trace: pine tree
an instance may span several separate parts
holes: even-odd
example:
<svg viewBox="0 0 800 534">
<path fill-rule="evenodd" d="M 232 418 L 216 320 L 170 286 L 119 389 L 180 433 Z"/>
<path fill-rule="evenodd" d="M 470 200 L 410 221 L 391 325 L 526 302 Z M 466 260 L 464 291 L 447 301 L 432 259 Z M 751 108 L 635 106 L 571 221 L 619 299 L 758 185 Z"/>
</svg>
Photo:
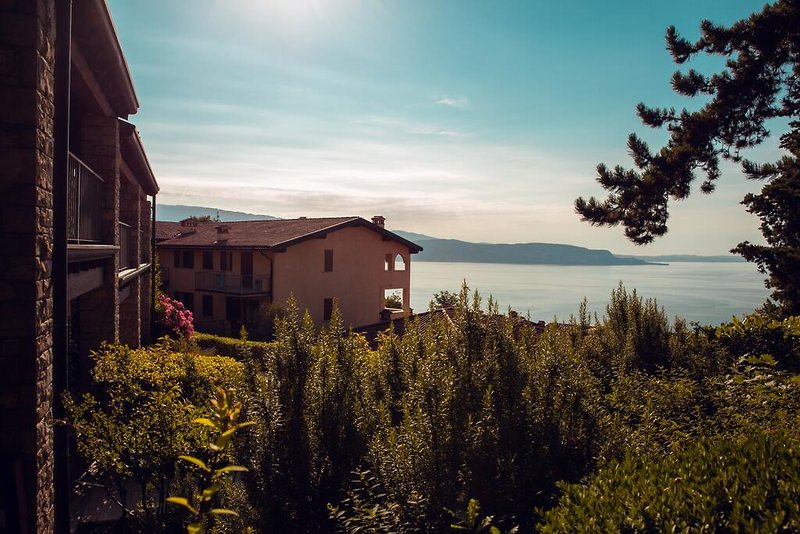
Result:
<svg viewBox="0 0 800 534">
<path fill-rule="evenodd" d="M 702 192 L 711 194 L 720 175 L 720 159 L 740 163 L 747 178 L 766 181 L 759 194 L 748 194 L 742 202 L 750 212 L 759 216 L 766 246 L 743 242 L 732 250 L 758 265 L 760 271 L 768 275 L 766 286 L 774 289 L 772 296 L 779 314 L 800 314 L 800 128 L 800 0 L 781 0 L 729 27 L 718 26 L 707 20 L 701 23 L 701 37 L 693 43 L 680 36 L 672 25 L 666 32 L 667 47 L 676 63 L 681 65 L 698 53 L 726 57 L 726 69 L 708 77 L 693 69 L 673 74 L 671 82 L 674 90 L 681 95 L 709 97 L 709 102 L 695 112 L 637 105 L 637 114 L 645 125 L 655 128 L 666 127 L 670 134 L 668 143 L 656 153 L 634 133 L 629 136 L 628 147 L 636 169 L 598 165 L 598 181 L 609 193 L 605 200 L 577 198 L 574 207 L 583 220 L 595 225 L 624 225 L 626 236 L 636 244 L 646 244 L 667 233 L 668 200 L 688 198 L 697 173 L 703 175 Z M 789 130 L 781 135 L 779 146 L 787 153 L 776 163 L 758 164 L 742 158 L 741 151 L 758 145 L 769 136 L 765 121 L 777 118 L 788 119 Z"/>
</svg>

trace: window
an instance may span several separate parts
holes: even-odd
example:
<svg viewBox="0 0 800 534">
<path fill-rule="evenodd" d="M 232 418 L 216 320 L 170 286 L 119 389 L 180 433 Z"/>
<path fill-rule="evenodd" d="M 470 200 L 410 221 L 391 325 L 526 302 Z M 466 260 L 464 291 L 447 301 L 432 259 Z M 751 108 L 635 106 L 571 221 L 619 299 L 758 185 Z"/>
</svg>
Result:
<svg viewBox="0 0 800 534">
<path fill-rule="evenodd" d="M 404 309 L 403 301 L 404 302 L 404 292 L 403 288 L 390 288 L 384 290 L 384 307 L 392 309 Z"/>
<path fill-rule="evenodd" d="M 404 259 L 402 255 L 398 253 L 395 257 L 394 262 L 394 270 L 397 271 L 405 271 L 406 269 L 406 264 Z"/>
<path fill-rule="evenodd" d="M 392 254 L 385 254 L 384 269 L 386 271 L 391 271 L 393 268 L 393 261 Z"/>
<path fill-rule="evenodd" d="M 205 270 L 213 270 L 213 251 L 202 251 L 202 268 Z"/>
<path fill-rule="evenodd" d="M 194 299 L 193 301 L 194 294 L 190 292 L 184 292 L 182 296 L 182 301 L 185 307 L 190 311 L 194 312 Z"/>
<path fill-rule="evenodd" d="M 208 317 L 213 317 L 214 314 L 213 309 L 213 295 L 202 295 L 202 315 Z"/>
<path fill-rule="evenodd" d="M 181 267 L 181 251 L 175 250 L 172 251 L 173 257 L 173 265 L 176 269 Z"/>
<path fill-rule="evenodd" d="M 229 251 L 220 251 L 220 271 L 232 271 L 232 253 Z"/>
<path fill-rule="evenodd" d="M 333 272 L 333 249 L 326 249 L 324 252 L 324 272 Z"/>
<path fill-rule="evenodd" d="M 325 298 L 323 304 L 323 320 L 330 320 L 332 315 L 333 307 L 333 298 Z"/>
<path fill-rule="evenodd" d="M 186 251 L 173 251 L 174 259 L 174 267 L 179 268 L 194 269 L 194 251 L 190 250 Z"/>
</svg>

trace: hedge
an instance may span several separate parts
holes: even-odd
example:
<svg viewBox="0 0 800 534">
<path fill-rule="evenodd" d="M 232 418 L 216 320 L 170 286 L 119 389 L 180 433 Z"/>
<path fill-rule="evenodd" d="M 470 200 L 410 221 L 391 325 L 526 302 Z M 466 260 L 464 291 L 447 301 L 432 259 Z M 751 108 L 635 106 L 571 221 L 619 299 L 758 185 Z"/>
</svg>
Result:
<svg viewBox="0 0 800 534">
<path fill-rule="evenodd" d="M 192 336 L 192 340 L 203 350 L 211 350 L 216 354 L 231 357 L 236 359 L 240 359 L 242 340 L 235 338 L 226 337 L 203 333 L 196 333 Z M 273 342 L 248 341 L 244 341 L 252 356 L 260 360 L 268 357 L 274 355 L 277 344 Z"/>
</svg>

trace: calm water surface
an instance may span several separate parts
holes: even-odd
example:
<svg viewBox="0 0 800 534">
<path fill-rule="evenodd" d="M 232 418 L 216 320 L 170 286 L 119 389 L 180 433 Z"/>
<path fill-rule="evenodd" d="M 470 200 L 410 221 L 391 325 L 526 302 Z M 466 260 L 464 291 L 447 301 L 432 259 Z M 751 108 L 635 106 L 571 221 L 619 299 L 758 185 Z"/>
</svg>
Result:
<svg viewBox="0 0 800 534">
<path fill-rule="evenodd" d="M 628 290 L 637 289 L 638 294 L 646 298 L 655 298 L 670 316 L 678 315 L 688 320 L 708 324 L 717 324 L 730 320 L 732 315 L 740 316 L 753 310 L 764 302 L 770 292 L 763 285 L 764 278 L 751 263 L 672 263 L 667 265 L 613 266 L 562 266 L 428 262 L 413 262 L 411 272 L 411 306 L 418 311 L 426 309 L 434 293 L 443 290 L 457 291 L 465 279 L 472 289 L 477 289 L 486 300 L 491 293 L 503 311 L 509 307 L 524 314 L 529 312 L 533 320 L 566 319 L 575 314 L 582 299 L 587 297 L 589 310 L 602 316 L 612 290 L 621 280 Z"/>
</svg>

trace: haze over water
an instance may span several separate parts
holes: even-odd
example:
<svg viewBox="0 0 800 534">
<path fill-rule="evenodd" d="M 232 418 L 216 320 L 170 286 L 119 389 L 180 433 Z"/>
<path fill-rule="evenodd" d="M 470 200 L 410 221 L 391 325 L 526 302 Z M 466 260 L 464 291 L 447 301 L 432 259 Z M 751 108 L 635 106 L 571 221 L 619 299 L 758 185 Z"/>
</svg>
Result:
<svg viewBox="0 0 800 534">
<path fill-rule="evenodd" d="M 471 289 L 478 289 L 486 302 L 490 294 L 499 302 L 501 312 L 510 308 L 523 314 L 530 313 L 531 319 L 551 321 L 555 315 L 560 320 L 567 320 L 571 314 L 576 314 L 581 300 L 587 297 L 589 311 L 603 317 L 612 289 L 621 281 L 629 291 L 635 288 L 640 296 L 656 299 L 671 318 L 677 315 L 689 321 L 715 325 L 730 320 L 732 315 L 742 316 L 762 304 L 770 294 L 763 284 L 764 277 L 751 263 L 672 263 L 668 265 L 621 266 L 568 266 L 425 262 L 412 261 L 411 304 L 417 313 L 425 310 L 434 293 L 443 290 L 457 291 L 465 278 Z"/>
</svg>

